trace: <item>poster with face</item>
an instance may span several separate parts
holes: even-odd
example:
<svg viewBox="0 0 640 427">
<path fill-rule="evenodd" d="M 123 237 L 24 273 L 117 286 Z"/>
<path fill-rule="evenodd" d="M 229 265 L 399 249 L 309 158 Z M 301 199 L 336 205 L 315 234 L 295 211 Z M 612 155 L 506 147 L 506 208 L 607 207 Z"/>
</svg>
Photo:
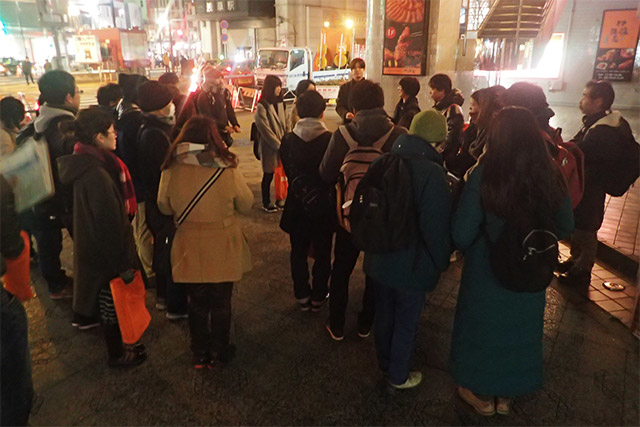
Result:
<svg viewBox="0 0 640 427">
<path fill-rule="evenodd" d="M 426 76 L 426 61 L 428 36 L 427 31 L 428 27 L 427 10 L 428 2 L 425 6 L 425 0 L 386 0 L 385 11 L 385 24 L 383 66 L 383 75 Z"/>
<path fill-rule="evenodd" d="M 597 80 L 618 81 L 627 82 L 631 81 L 640 29 L 640 21 L 635 8 L 627 10 L 604 10 L 600 38 L 594 66 L 593 79 Z"/>
</svg>

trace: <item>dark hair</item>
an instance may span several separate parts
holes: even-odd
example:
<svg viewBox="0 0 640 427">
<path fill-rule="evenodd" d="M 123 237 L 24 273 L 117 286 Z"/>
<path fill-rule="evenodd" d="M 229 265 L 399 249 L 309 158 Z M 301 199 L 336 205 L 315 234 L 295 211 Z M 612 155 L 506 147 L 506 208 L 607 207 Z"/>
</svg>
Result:
<svg viewBox="0 0 640 427">
<path fill-rule="evenodd" d="M 501 110 L 495 117 L 490 126 L 486 150 L 480 161 L 483 166 L 481 188 L 482 200 L 484 208 L 502 218 L 518 220 L 532 218 L 541 214 L 549 217 L 553 216 L 568 193 L 565 181 L 559 168 L 553 160 L 534 117 L 530 111 L 522 107 L 508 107 Z"/>
<path fill-rule="evenodd" d="M 610 82 L 604 81 L 598 81 L 592 80 L 587 82 L 586 86 L 589 90 L 589 97 L 592 99 L 602 99 L 602 105 L 603 111 L 609 110 L 611 107 L 615 99 L 615 92 Z"/>
<path fill-rule="evenodd" d="M 442 90 L 446 93 L 444 94 L 449 94 L 452 90 L 452 81 L 450 77 L 445 74 L 440 73 L 432 76 L 427 84 L 433 89 Z"/>
<path fill-rule="evenodd" d="M 504 106 L 520 106 L 528 109 L 533 114 L 541 128 L 545 130 L 549 127 L 549 119 L 555 115 L 547 103 L 546 96 L 543 90 L 540 86 L 527 82 L 516 82 L 506 90 L 501 98 Z"/>
<path fill-rule="evenodd" d="M 165 159 L 161 168 L 166 169 L 170 166 L 175 157 L 175 152 L 177 145 L 183 142 L 189 142 L 202 144 L 206 145 L 208 151 L 212 152 L 215 157 L 222 158 L 225 162 L 233 167 L 237 167 L 238 163 L 238 159 L 236 155 L 231 152 L 220 136 L 218 131 L 216 122 L 210 117 L 198 115 L 190 118 L 184 125 L 175 140 L 169 148 Z"/>
<path fill-rule="evenodd" d="M 303 93 L 308 90 L 311 85 L 316 86 L 315 82 L 309 79 L 305 79 L 298 82 L 295 92 L 296 96 L 300 96 Z"/>
<path fill-rule="evenodd" d="M 355 58 L 350 62 L 349 67 L 352 70 L 357 67 L 364 69 L 366 69 L 366 65 L 364 60 L 361 58 Z"/>
<path fill-rule="evenodd" d="M 298 114 L 301 119 L 310 117 L 313 118 L 319 118 L 325 110 L 326 106 L 326 102 L 323 96 L 319 93 L 315 91 L 306 91 L 296 98 L 296 106 Z"/>
<path fill-rule="evenodd" d="M 74 77 L 68 72 L 61 70 L 52 70 L 45 73 L 38 81 L 38 86 L 42 96 L 42 99 L 45 103 L 53 105 L 64 105 L 67 95 L 75 96 L 76 84 Z"/>
<path fill-rule="evenodd" d="M 94 146 L 96 145 L 95 138 L 98 134 L 106 134 L 110 128 L 114 123 L 113 117 L 98 106 L 91 106 L 88 108 L 84 109 L 79 112 L 76 119 L 61 122 L 59 126 L 63 134 L 72 134 L 75 139 L 81 143 Z"/>
<path fill-rule="evenodd" d="M 278 96 L 275 95 L 275 89 L 278 87 L 282 87 L 282 83 L 280 79 L 276 76 L 272 75 L 267 75 L 264 81 L 260 102 L 266 102 L 271 104 L 275 104 L 282 101 L 283 92 Z"/>
<path fill-rule="evenodd" d="M 382 89 L 379 84 L 367 79 L 356 82 L 351 88 L 349 94 L 349 105 L 352 110 L 357 111 L 367 110 L 384 107 L 384 94 Z"/>
<path fill-rule="evenodd" d="M 476 120 L 475 123 L 478 128 L 487 128 L 492 121 L 497 112 L 501 110 L 502 106 L 500 93 L 501 94 L 504 88 L 500 86 L 495 86 L 478 90 L 472 93 L 471 97 L 479 104 L 480 111 Z"/>
<path fill-rule="evenodd" d="M 110 103 L 113 102 L 117 103 L 122 97 L 122 91 L 119 85 L 113 83 L 109 83 L 100 87 L 97 92 L 97 97 L 98 105 L 106 106 L 110 106 Z"/>
<path fill-rule="evenodd" d="M 158 78 L 158 82 L 162 84 L 176 85 L 179 84 L 180 80 L 176 73 L 170 72 L 166 72 Z"/>
<path fill-rule="evenodd" d="M 138 74 L 130 74 L 120 73 L 118 76 L 118 84 L 122 90 L 123 100 L 130 103 L 138 103 L 138 88 L 148 80 L 145 76 Z"/>
<path fill-rule="evenodd" d="M 414 77 L 405 77 L 400 80 L 399 84 L 405 94 L 415 97 L 417 96 L 420 90 L 420 84 L 418 80 Z"/>
<path fill-rule="evenodd" d="M 0 119 L 3 125 L 8 128 L 19 128 L 25 116 L 25 108 L 23 103 L 19 99 L 9 96 L 0 99 Z"/>
</svg>

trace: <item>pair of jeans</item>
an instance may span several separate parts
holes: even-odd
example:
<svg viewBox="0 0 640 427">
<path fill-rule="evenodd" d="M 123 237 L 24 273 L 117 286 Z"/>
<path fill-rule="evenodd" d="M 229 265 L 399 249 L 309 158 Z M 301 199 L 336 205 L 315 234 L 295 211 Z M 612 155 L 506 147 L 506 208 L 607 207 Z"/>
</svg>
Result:
<svg viewBox="0 0 640 427">
<path fill-rule="evenodd" d="M 426 295 L 425 291 L 406 289 L 400 289 L 387 286 L 378 282 L 374 282 L 375 286 L 376 300 L 375 341 L 378 361 L 380 369 L 388 374 L 389 381 L 393 384 L 400 385 L 407 380 L 410 370 L 420 315 L 423 308 Z"/>
<path fill-rule="evenodd" d="M 597 235 L 597 231 L 592 231 L 575 229 L 572 234 L 571 238 L 570 259 L 574 263 L 572 269 L 577 273 L 590 273 L 596 260 L 598 242 Z"/>
<path fill-rule="evenodd" d="M 334 259 L 330 284 L 330 326 L 334 329 L 344 328 L 346 310 L 348 303 L 349 281 L 350 276 L 356 264 L 360 251 L 352 242 L 351 234 L 342 228 L 338 228 L 336 235 L 334 253 Z M 373 285 L 369 277 L 366 275 L 362 306 L 362 310 L 359 315 L 358 324 L 367 327 L 373 324 L 375 312 L 375 299 Z"/>
<path fill-rule="evenodd" d="M 189 326 L 191 338 L 191 350 L 195 356 L 205 356 L 213 352 L 219 353 L 225 350 L 229 346 L 231 322 L 231 301 L 233 286 L 233 282 L 216 283 L 178 284 L 185 287 L 189 297 L 188 307 L 189 311 Z"/>
<path fill-rule="evenodd" d="M 0 415 L 1 425 L 26 425 L 28 420 L 34 394 L 32 379 L 30 355 L 28 341 L 28 329 L 26 312 L 20 301 L 4 289 L 0 289 L 1 295 L 1 337 L 0 348 L 1 370 L 0 374 L 1 390 L 0 399 L 1 397 Z"/>
<path fill-rule="evenodd" d="M 290 234 L 291 251 L 290 256 L 291 271 L 294 287 L 294 294 L 296 299 L 302 302 L 311 298 L 312 301 L 324 301 L 328 291 L 328 282 L 331 272 L 331 260 L 332 232 L 312 224 L 309 224 L 303 228 L 293 230 Z M 312 269 L 312 287 L 309 283 L 309 269 L 307 260 L 310 248 L 313 252 L 314 262 Z"/>
<path fill-rule="evenodd" d="M 261 184 L 262 200 L 263 206 L 266 207 L 271 204 L 270 193 L 270 188 L 274 177 L 274 173 L 268 173 L 264 172 Z"/>
<path fill-rule="evenodd" d="M 69 284 L 69 280 L 61 266 L 60 257 L 62 250 L 62 225 L 59 220 L 44 213 L 34 215 L 32 233 L 36 240 L 38 248 L 38 259 L 40 271 L 47 283 L 49 292 L 54 293 L 60 292 L 63 288 Z"/>
</svg>

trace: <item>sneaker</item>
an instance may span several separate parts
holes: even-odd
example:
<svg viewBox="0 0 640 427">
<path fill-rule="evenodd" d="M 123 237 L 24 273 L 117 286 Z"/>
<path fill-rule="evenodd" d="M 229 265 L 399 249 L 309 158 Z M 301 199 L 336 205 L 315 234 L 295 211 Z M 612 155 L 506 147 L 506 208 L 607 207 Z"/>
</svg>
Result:
<svg viewBox="0 0 640 427">
<path fill-rule="evenodd" d="M 497 397 L 496 400 L 496 412 L 501 415 L 508 415 L 510 411 L 510 407 L 513 399 L 501 397 Z"/>
<path fill-rule="evenodd" d="M 61 291 L 53 293 L 49 293 L 50 298 L 55 301 L 65 299 L 69 299 L 73 298 L 73 288 L 68 286 L 64 288 Z"/>
<path fill-rule="evenodd" d="M 301 311 L 305 311 L 304 312 L 311 310 L 312 306 L 310 302 L 308 301 L 304 302 L 301 302 L 299 303 Z"/>
<path fill-rule="evenodd" d="M 100 326 L 100 323 L 98 319 L 92 318 L 75 313 L 71 325 L 78 328 L 78 330 L 88 330 Z"/>
<path fill-rule="evenodd" d="M 343 328 L 332 328 L 329 323 L 328 321 L 325 326 L 330 335 L 333 340 L 338 341 L 342 341 L 344 338 Z"/>
<path fill-rule="evenodd" d="M 568 272 L 573 266 L 575 262 L 573 260 L 569 259 L 568 260 L 560 262 L 558 264 L 555 269 L 555 273 L 556 272 L 560 274 Z"/>
<path fill-rule="evenodd" d="M 480 414 L 484 416 L 491 416 L 496 413 L 495 404 L 493 399 L 489 400 L 482 400 L 475 394 L 472 391 L 461 386 L 459 386 L 457 390 L 458 394 L 462 400 L 471 406 Z"/>
<path fill-rule="evenodd" d="M 186 319 L 188 319 L 188 313 L 175 313 L 167 312 L 165 315 L 166 318 L 171 321 L 176 321 Z"/>
<path fill-rule="evenodd" d="M 365 323 L 359 320 L 358 321 L 357 329 L 357 333 L 360 338 L 366 338 L 370 336 L 372 331 L 373 326 L 370 322 Z"/>
<path fill-rule="evenodd" d="M 278 208 L 277 208 L 273 205 L 267 205 L 269 206 L 264 206 L 263 205 L 262 210 L 268 213 L 273 213 L 278 212 Z"/>
<path fill-rule="evenodd" d="M 192 359 L 192 364 L 193 368 L 199 370 L 199 369 L 210 368 L 212 360 L 211 361 L 211 356 L 207 354 L 203 355 L 194 355 Z"/>
<path fill-rule="evenodd" d="M 155 306 L 156 309 L 160 311 L 163 311 L 167 309 L 166 299 L 158 297 Z"/>
<path fill-rule="evenodd" d="M 275 202 L 275 205 L 276 209 L 280 210 L 284 210 L 285 202 L 284 200 L 279 200 Z"/>
<path fill-rule="evenodd" d="M 327 293 L 323 299 L 319 301 L 311 301 L 311 311 L 316 312 L 320 311 L 323 306 L 329 299 L 329 293 Z"/>
<path fill-rule="evenodd" d="M 411 371 L 406 381 L 402 384 L 397 385 L 390 382 L 389 383 L 393 388 L 398 389 L 406 389 L 413 388 L 420 384 L 422 380 L 422 376 L 421 372 L 417 371 Z"/>
</svg>

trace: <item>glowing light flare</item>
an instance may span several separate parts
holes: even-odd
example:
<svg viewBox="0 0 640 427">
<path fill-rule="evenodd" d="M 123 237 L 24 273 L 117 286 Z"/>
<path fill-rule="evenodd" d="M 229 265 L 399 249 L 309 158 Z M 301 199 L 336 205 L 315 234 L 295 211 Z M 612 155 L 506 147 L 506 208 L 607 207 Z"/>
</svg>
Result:
<svg viewBox="0 0 640 427">
<path fill-rule="evenodd" d="M 348 29 L 352 29 L 354 25 L 354 21 L 351 19 L 347 19 L 345 23 L 345 25 Z"/>
<path fill-rule="evenodd" d="M 329 28 L 330 24 L 330 23 L 329 21 L 325 21 L 324 24 L 323 24 L 325 28 Z"/>
</svg>

